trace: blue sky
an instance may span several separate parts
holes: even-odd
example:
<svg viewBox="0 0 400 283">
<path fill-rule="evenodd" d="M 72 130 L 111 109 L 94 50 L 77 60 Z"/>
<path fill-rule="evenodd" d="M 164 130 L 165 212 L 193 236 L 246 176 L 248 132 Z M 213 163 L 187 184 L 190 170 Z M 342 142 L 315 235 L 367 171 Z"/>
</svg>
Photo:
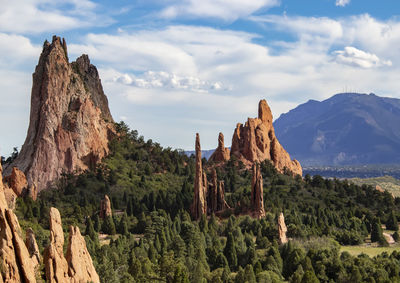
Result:
<svg viewBox="0 0 400 283">
<path fill-rule="evenodd" d="M 2 5 L 0 13 L 0 117 L 0 154 L 8 156 L 14 146 L 22 147 L 28 126 L 31 80 L 44 40 L 55 34 L 66 38 L 71 61 L 83 53 L 89 54 L 92 63 L 98 67 L 105 91 L 109 99 L 111 112 L 116 121 L 123 120 L 143 135 L 166 146 L 185 149 L 193 149 L 195 132 L 200 132 L 203 149 L 216 148 L 219 131 L 223 132 L 228 147 L 236 124 L 256 115 L 258 100 L 266 98 L 271 107 L 275 118 L 309 99 L 321 100 L 343 91 L 372 92 L 382 96 L 400 97 L 400 66 L 400 3 L 396 0 L 381 1 L 365 0 L 145 0 L 132 1 L 50 0 L 16 0 Z"/>
</svg>

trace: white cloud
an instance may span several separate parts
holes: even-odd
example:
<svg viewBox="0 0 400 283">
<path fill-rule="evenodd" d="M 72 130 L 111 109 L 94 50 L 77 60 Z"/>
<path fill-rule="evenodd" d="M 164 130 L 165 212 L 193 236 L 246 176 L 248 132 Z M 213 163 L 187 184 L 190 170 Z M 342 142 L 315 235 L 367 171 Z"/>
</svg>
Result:
<svg viewBox="0 0 400 283">
<path fill-rule="evenodd" d="M 183 17 L 206 18 L 216 18 L 228 21 L 236 20 L 238 18 L 245 17 L 262 8 L 269 8 L 280 4 L 279 0 L 222 0 L 185 0 L 183 1 L 178 1 L 162 10 L 160 14 L 165 18 L 175 18 L 179 16 Z"/>
<path fill-rule="evenodd" d="M 392 62 L 389 60 L 386 61 L 379 58 L 374 54 L 365 52 L 354 47 L 347 46 L 342 50 L 334 51 L 335 59 L 337 63 L 353 66 L 365 68 L 370 68 L 384 66 L 391 66 Z"/>
<path fill-rule="evenodd" d="M 61 31 L 78 28 L 93 26 L 99 26 L 106 25 L 112 22 L 110 17 L 103 15 L 97 15 L 95 11 L 96 5 L 93 1 L 85 0 L 81 1 L 75 0 L 17 0 L 13 1 L 7 1 L 7 3 L 3 3 L 0 12 L 0 32 L 29 34 L 36 33 Z"/>
<path fill-rule="evenodd" d="M 122 74 L 114 78 L 114 81 L 129 85 L 135 86 L 141 88 L 156 88 L 177 89 L 193 91 L 202 92 L 212 90 L 218 91 L 219 90 L 227 90 L 221 82 L 215 82 L 205 81 L 193 76 L 179 76 L 175 74 L 161 71 L 160 72 L 148 71 L 141 74 L 143 75 L 138 76 L 126 74 Z"/>
<path fill-rule="evenodd" d="M 335 5 L 338 6 L 343 7 L 349 4 L 350 2 L 350 0 L 336 0 L 336 1 Z"/>
</svg>

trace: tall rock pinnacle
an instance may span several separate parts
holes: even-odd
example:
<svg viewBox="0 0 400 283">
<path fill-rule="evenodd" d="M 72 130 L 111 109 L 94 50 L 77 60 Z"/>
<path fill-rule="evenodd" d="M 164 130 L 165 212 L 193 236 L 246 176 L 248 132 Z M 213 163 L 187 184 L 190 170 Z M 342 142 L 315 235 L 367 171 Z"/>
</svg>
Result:
<svg viewBox="0 0 400 283">
<path fill-rule="evenodd" d="M 287 235 L 286 237 L 287 229 L 287 225 L 286 227 L 284 216 L 282 212 L 281 212 L 278 218 L 278 224 L 279 242 L 280 244 L 284 244 L 288 242 Z"/>
<path fill-rule="evenodd" d="M 258 164 L 254 164 L 253 167 L 252 187 L 251 194 L 251 204 L 253 211 L 252 216 L 259 219 L 265 216 L 264 204 L 263 197 L 263 180 L 261 174 L 261 170 Z"/>
<path fill-rule="evenodd" d="M 224 141 L 224 135 L 221 133 L 219 133 L 218 142 L 218 146 L 217 148 L 211 156 L 210 155 L 209 161 L 215 162 L 216 163 L 220 162 L 224 162 L 230 159 L 230 153 L 229 148 L 225 148 Z"/>
<path fill-rule="evenodd" d="M 66 42 L 58 37 L 54 36 L 51 43 L 45 42 L 33 76 L 33 83 L 31 97 L 31 109 L 29 126 L 25 142 L 16 160 L 5 169 L 7 176 L 14 166 L 24 172 L 28 180 L 29 185 L 35 184 L 39 191 L 44 189 L 65 172 L 69 173 L 84 170 L 93 166 L 108 154 L 108 141 L 114 130 L 112 117 L 108 107 L 108 101 L 103 91 L 97 68 L 91 64 L 87 55 L 83 55 L 74 62 L 69 63 Z"/>
<path fill-rule="evenodd" d="M 235 156 L 244 163 L 249 166 L 257 162 L 261 162 L 267 159 L 272 161 L 277 170 L 284 173 L 285 168 L 295 174 L 302 175 L 302 168 L 300 164 L 297 160 L 291 160 L 289 155 L 276 138 L 273 126 L 273 119 L 271 111 L 266 101 L 262 99 L 259 103 L 258 118 L 249 118 L 245 125 L 238 123 L 233 135 L 232 141 L 231 154 Z"/>
<path fill-rule="evenodd" d="M 207 178 L 203 172 L 202 165 L 201 150 L 199 134 L 197 132 L 196 135 L 195 149 L 196 157 L 196 169 L 194 185 L 194 196 L 191 208 L 192 215 L 194 219 L 199 219 L 203 214 L 207 214 Z"/>
</svg>

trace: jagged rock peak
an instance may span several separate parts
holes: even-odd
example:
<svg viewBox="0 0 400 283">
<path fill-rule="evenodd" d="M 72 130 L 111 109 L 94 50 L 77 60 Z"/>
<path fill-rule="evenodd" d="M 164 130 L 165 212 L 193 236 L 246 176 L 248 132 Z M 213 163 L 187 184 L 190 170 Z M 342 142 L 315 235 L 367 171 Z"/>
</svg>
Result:
<svg viewBox="0 0 400 283">
<path fill-rule="evenodd" d="M 278 226 L 279 240 L 279 244 L 284 244 L 288 242 L 287 235 L 286 237 L 287 229 L 283 213 L 281 212 L 278 218 Z"/>
<path fill-rule="evenodd" d="M 100 205 L 100 213 L 99 217 L 103 219 L 107 217 L 112 216 L 111 202 L 108 196 L 106 195 L 105 195 L 103 200 L 101 200 Z"/>
<path fill-rule="evenodd" d="M 198 133 L 196 133 L 195 150 L 195 158 L 196 168 L 194 186 L 194 195 L 192 204 L 191 209 L 192 215 L 194 219 L 199 219 L 203 214 L 207 214 L 207 179 L 204 172 L 203 173 L 202 164 L 200 138 Z"/>
<path fill-rule="evenodd" d="M 63 172 L 70 173 L 82 171 L 95 166 L 109 152 L 108 143 L 110 138 L 115 132 L 112 117 L 108 107 L 108 100 L 104 93 L 97 69 L 91 64 L 87 55 L 83 55 L 74 62 L 69 63 L 66 42 L 55 35 L 51 43 L 46 41 L 41 54 L 33 76 L 33 83 L 31 97 L 31 109 L 29 125 L 26 140 L 17 158 L 4 171 L 8 175 L 15 166 L 25 173 L 29 186 L 34 184 L 39 191 L 45 189 L 61 176 Z"/>
<path fill-rule="evenodd" d="M 234 132 L 232 139 L 231 156 L 234 155 L 248 167 L 252 166 L 256 162 L 261 162 L 267 159 L 272 161 L 277 170 L 282 173 L 286 170 L 290 171 L 294 174 L 302 175 L 302 169 L 300 163 L 296 160 L 291 160 L 289 155 L 276 138 L 272 122 L 273 120 L 272 113 L 266 101 L 262 99 L 259 103 L 258 114 L 258 118 L 249 118 L 245 124 L 238 123 Z"/>
<path fill-rule="evenodd" d="M 72 279 L 71 282 L 88 282 L 99 283 L 100 281 L 99 277 L 95 269 L 91 258 L 86 246 L 85 238 L 81 234 L 79 228 L 77 227 L 70 226 L 69 235 L 69 243 L 66 256 L 69 267 L 69 275 Z"/>
<path fill-rule="evenodd" d="M 218 163 L 219 162 L 224 162 L 229 160 L 230 158 L 230 153 L 229 148 L 225 148 L 224 141 L 224 137 L 223 133 L 219 133 L 218 142 L 218 147 L 210 157 L 209 159 L 210 161 Z"/>
<path fill-rule="evenodd" d="M 32 229 L 30 228 L 29 227 L 26 231 L 26 238 L 25 243 L 28 250 L 30 256 L 34 264 L 35 268 L 37 268 L 40 264 L 42 259 L 36 240 L 35 235 Z"/>
<path fill-rule="evenodd" d="M 259 219 L 265 217 L 264 203 L 263 198 L 263 180 L 261 174 L 261 169 L 258 164 L 254 163 L 253 167 L 252 186 L 251 195 L 252 215 L 254 217 Z"/>
</svg>

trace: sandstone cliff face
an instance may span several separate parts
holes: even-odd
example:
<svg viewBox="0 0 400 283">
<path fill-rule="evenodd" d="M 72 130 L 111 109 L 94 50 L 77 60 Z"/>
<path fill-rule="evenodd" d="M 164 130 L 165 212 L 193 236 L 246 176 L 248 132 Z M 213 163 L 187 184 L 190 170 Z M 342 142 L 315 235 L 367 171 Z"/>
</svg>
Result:
<svg viewBox="0 0 400 283">
<path fill-rule="evenodd" d="M 196 155 L 196 169 L 194 185 L 194 196 L 191 208 L 192 215 L 194 219 L 199 219 L 203 214 L 207 214 L 207 179 L 205 173 L 203 173 L 201 157 L 201 150 L 199 134 L 197 132 L 196 137 L 195 147 Z"/>
<path fill-rule="evenodd" d="M 286 237 L 287 229 L 285 222 L 283 213 L 281 212 L 278 218 L 278 226 L 279 240 L 279 244 L 284 244 L 288 242 L 287 235 Z"/>
<path fill-rule="evenodd" d="M 245 125 L 238 123 L 233 135 L 232 141 L 231 154 L 235 156 L 244 163 L 249 166 L 256 162 L 261 162 L 267 159 L 272 161 L 277 170 L 281 172 L 286 168 L 294 174 L 302 175 L 302 169 L 300 163 L 296 160 L 291 160 L 289 155 L 276 138 L 272 122 L 273 120 L 271 111 L 266 101 L 262 99 L 259 104 L 258 118 L 249 118 Z"/>
<path fill-rule="evenodd" d="M 209 161 L 217 163 L 228 161 L 230 158 L 230 152 L 229 148 L 225 148 L 224 141 L 224 135 L 221 133 L 219 133 L 218 142 L 218 146 L 217 148 L 211 156 L 210 155 Z"/>
<path fill-rule="evenodd" d="M 65 41 L 54 36 L 51 44 L 46 41 L 33 77 L 30 120 L 27 136 L 24 144 L 17 158 L 6 170 L 7 175 L 15 165 L 23 171 L 27 177 L 29 185 L 35 184 L 39 191 L 44 189 L 60 176 L 62 172 L 71 172 L 83 170 L 93 166 L 108 154 L 108 141 L 114 130 L 106 96 L 104 95 L 97 69 L 91 64 L 87 55 L 83 55 L 72 63 L 68 62 L 67 50 Z"/>
<path fill-rule="evenodd" d="M 261 175 L 261 171 L 260 167 L 256 164 L 254 164 L 253 167 L 252 188 L 251 192 L 251 196 L 252 216 L 259 219 L 265 217 L 264 203 L 263 198 L 263 180 Z"/>
<path fill-rule="evenodd" d="M 100 210 L 99 217 L 103 219 L 107 217 L 112 216 L 112 214 L 111 203 L 109 198 L 106 194 L 103 200 L 101 200 L 100 206 Z"/>
</svg>

